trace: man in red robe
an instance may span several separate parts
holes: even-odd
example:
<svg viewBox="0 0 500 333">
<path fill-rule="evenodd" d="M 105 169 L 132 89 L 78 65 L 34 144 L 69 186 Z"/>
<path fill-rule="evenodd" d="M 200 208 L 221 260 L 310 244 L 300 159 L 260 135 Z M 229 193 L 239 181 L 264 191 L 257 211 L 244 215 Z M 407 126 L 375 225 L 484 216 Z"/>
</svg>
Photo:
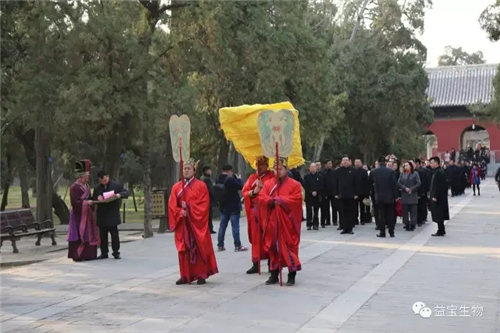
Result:
<svg viewBox="0 0 500 333">
<path fill-rule="evenodd" d="M 175 242 L 178 252 L 180 271 L 180 279 L 175 283 L 179 285 L 185 284 L 197 280 L 197 284 L 205 284 L 208 277 L 218 273 L 217 264 L 213 248 L 208 221 L 209 221 L 210 197 L 205 183 L 195 178 L 196 165 L 199 164 L 191 159 L 184 163 L 183 170 L 183 180 L 178 182 L 173 186 L 169 200 L 168 207 L 170 229 L 175 232 Z"/>
<path fill-rule="evenodd" d="M 252 267 L 245 273 L 250 274 L 255 274 L 259 272 L 260 259 L 269 259 L 268 253 L 263 248 L 264 243 L 262 239 L 263 232 L 260 214 L 261 211 L 258 206 L 258 195 L 264 184 L 269 180 L 275 178 L 274 172 L 268 170 L 269 162 L 265 156 L 262 156 L 257 159 L 257 172 L 250 175 L 242 190 L 242 194 L 244 199 L 248 228 L 248 233 L 249 241 L 252 245 Z"/>
<path fill-rule="evenodd" d="M 281 157 L 278 162 L 278 174 L 279 180 L 271 180 L 265 183 L 259 195 L 259 202 L 262 206 L 264 211 L 264 250 L 269 251 L 270 261 L 271 275 L 266 284 L 271 285 L 279 282 L 279 276 L 281 268 L 288 267 L 288 278 L 287 285 L 292 287 L 295 283 L 296 272 L 302 269 L 298 254 L 301 230 L 302 212 L 302 194 L 301 185 L 296 181 L 288 176 L 287 160 Z"/>
</svg>

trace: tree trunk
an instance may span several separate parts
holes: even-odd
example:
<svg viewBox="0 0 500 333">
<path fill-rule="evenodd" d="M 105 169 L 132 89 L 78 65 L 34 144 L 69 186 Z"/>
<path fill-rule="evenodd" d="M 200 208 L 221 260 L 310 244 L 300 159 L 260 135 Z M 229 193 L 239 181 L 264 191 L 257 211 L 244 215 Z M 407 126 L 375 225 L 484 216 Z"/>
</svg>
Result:
<svg viewBox="0 0 500 333">
<path fill-rule="evenodd" d="M 322 134 L 319 144 L 315 147 L 313 158 L 313 161 L 311 162 L 315 162 L 320 160 L 321 154 L 323 148 L 324 142 L 326 138 L 326 134 Z"/>
<path fill-rule="evenodd" d="M 7 170 L 6 175 L 6 179 L 2 179 L 3 186 L 2 190 L 3 190 L 2 200 L 1 202 L 0 211 L 4 211 L 7 206 L 8 202 L 8 196 L 11 180 L 12 182 L 12 157 L 10 153 L 6 153 L 6 166 Z"/>
<path fill-rule="evenodd" d="M 151 136 L 150 128 L 151 128 L 147 109 L 144 116 L 143 133 L 143 162 L 144 172 L 143 176 L 144 186 L 144 232 L 143 237 L 148 238 L 153 236 L 152 223 L 152 218 L 151 211 L 152 207 L 151 196 L 151 171 L 150 148 L 150 134 Z"/>
<path fill-rule="evenodd" d="M 219 150 L 217 168 L 217 175 L 221 174 L 222 172 L 222 167 L 227 163 L 227 159 L 229 150 L 229 144 L 223 136 L 222 135 L 221 140 L 219 146 Z"/>
<path fill-rule="evenodd" d="M 122 138 L 118 135 L 120 134 L 116 134 L 107 140 L 106 145 L 106 159 L 103 166 L 104 170 L 108 173 L 111 179 L 119 180 L 119 174 L 121 166 L 121 160 L 120 156 L 122 149 L 123 144 L 122 143 Z"/>
<path fill-rule="evenodd" d="M 29 193 L 29 184 L 28 173 L 25 167 L 24 166 L 20 168 L 19 173 L 21 191 L 22 203 L 22 207 L 25 208 L 30 208 Z"/>
<path fill-rule="evenodd" d="M 170 135 L 167 136 L 166 149 L 167 174 L 165 178 L 164 176 L 164 181 L 163 185 L 167 190 L 167 198 L 164 198 L 168 201 L 172 186 L 179 180 L 180 176 L 178 173 L 178 164 L 174 161 L 172 152 L 172 148 L 170 139 Z M 159 228 L 158 233 L 165 233 L 169 231 L 169 227 L 168 212 L 166 218 L 161 218 L 159 222 Z"/>
<path fill-rule="evenodd" d="M 41 126 L 35 129 L 36 164 L 37 194 L 37 200 L 36 215 L 37 221 L 53 220 L 52 213 L 52 198 L 53 194 L 51 176 L 51 169 L 49 161 L 50 153 L 50 134 Z"/>
<path fill-rule="evenodd" d="M 362 20 L 364 12 L 368 3 L 371 0 L 364 0 L 358 12 L 357 19 L 354 28 L 353 28 L 349 42 L 352 45 L 354 41 L 356 35 Z"/>
<path fill-rule="evenodd" d="M 24 133 L 20 127 L 15 127 L 15 133 L 17 138 L 23 146 L 27 160 L 32 169 L 36 172 L 36 176 L 37 178 L 32 187 L 33 191 L 33 196 L 38 198 L 39 194 L 38 180 L 37 159 L 36 145 L 36 131 L 30 130 Z M 67 204 L 52 190 L 52 180 L 50 176 L 50 168 L 47 171 L 47 177 L 50 182 L 51 200 L 49 200 L 53 206 L 56 215 L 62 224 L 69 224 L 69 210 Z M 50 151 L 50 146 L 48 146 L 49 151 L 45 160 L 44 163 L 48 164 L 48 159 Z M 38 210 L 38 199 L 37 201 L 37 212 Z M 50 215 L 52 215 L 51 211 Z"/>
</svg>

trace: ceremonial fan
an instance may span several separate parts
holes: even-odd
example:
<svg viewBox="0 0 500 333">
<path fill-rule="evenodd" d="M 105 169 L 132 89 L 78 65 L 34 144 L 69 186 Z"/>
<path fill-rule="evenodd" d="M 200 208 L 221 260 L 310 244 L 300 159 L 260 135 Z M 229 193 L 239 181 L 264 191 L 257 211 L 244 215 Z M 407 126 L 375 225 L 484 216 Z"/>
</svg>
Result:
<svg viewBox="0 0 500 333">
<path fill-rule="evenodd" d="M 291 145 L 291 151 L 288 157 L 288 167 L 293 168 L 303 165 L 305 161 L 302 155 L 302 150 L 300 132 L 299 113 L 290 102 L 283 102 L 274 104 L 266 104 L 244 105 L 236 107 L 227 107 L 219 109 L 219 118 L 222 129 L 227 140 L 232 142 L 234 147 L 251 166 L 255 171 L 257 167 L 256 162 L 257 158 L 264 155 L 263 149 L 259 135 L 258 122 L 259 115 L 264 111 L 278 112 L 281 110 L 289 110 L 293 116 L 294 122 L 292 130 L 293 138 L 290 143 Z M 274 154 L 271 158 L 270 163 L 274 163 Z"/>
</svg>

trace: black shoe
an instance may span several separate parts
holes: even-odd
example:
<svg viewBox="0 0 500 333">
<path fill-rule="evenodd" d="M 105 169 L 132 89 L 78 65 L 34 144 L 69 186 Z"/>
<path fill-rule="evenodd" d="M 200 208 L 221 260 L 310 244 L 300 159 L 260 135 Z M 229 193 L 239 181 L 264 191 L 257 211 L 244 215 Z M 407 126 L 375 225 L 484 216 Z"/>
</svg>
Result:
<svg viewBox="0 0 500 333">
<path fill-rule="evenodd" d="M 252 267 L 248 270 L 247 270 L 246 274 L 257 274 L 258 272 L 258 263 L 254 262 Z"/>
<path fill-rule="evenodd" d="M 311 230 L 312 228 L 313 227 L 309 226 L 308 225 L 307 230 Z"/>
<path fill-rule="evenodd" d="M 176 281 L 176 285 L 182 285 L 186 284 L 181 277 L 180 279 Z"/>
<path fill-rule="evenodd" d="M 286 285 L 289 286 L 294 286 L 295 284 L 295 280 L 296 272 L 292 272 L 294 273 L 289 273 L 288 275 L 288 279 Z"/>
<path fill-rule="evenodd" d="M 323 224 L 320 226 L 323 228 L 327 227 Z"/>
<path fill-rule="evenodd" d="M 386 237 L 386 234 L 384 234 L 380 233 L 376 235 L 377 237 L 384 238 Z"/>
<path fill-rule="evenodd" d="M 381 229 L 377 226 L 376 228 L 375 226 L 375 230 L 378 231 Z"/>
<path fill-rule="evenodd" d="M 276 270 L 271 272 L 271 276 L 269 278 L 266 282 L 265 284 L 267 285 L 271 285 L 275 284 L 279 282 L 278 270 Z"/>
<path fill-rule="evenodd" d="M 206 283 L 206 280 L 204 279 L 198 279 L 197 282 L 198 285 L 202 285 Z"/>
<path fill-rule="evenodd" d="M 423 224 L 422 223 L 418 223 L 417 225 L 418 227 L 422 227 Z"/>
<path fill-rule="evenodd" d="M 105 259 L 109 258 L 108 254 L 101 254 L 101 255 L 96 258 L 98 259 Z"/>
<path fill-rule="evenodd" d="M 213 230 L 212 231 L 211 229 L 210 234 L 216 234 L 217 232 Z"/>
<path fill-rule="evenodd" d="M 395 237 L 395 236 L 394 232 L 391 233 L 390 231 L 390 237 L 393 237 L 391 238 Z"/>
<path fill-rule="evenodd" d="M 342 230 L 340 234 L 347 234 L 350 232 L 346 230 L 343 230 L 343 232 Z"/>
<path fill-rule="evenodd" d="M 319 230 L 318 226 L 314 226 L 313 229 L 314 230 Z"/>
<path fill-rule="evenodd" d="M 121 256 L 118 252 L 117 254 L 113 254 L 114 259 L 118 260 L 121 259 Z"/>
<path fill-rule="evenodd" d="M 410 229 L 408 225 L 404 225 L 404 230 L 409 231 Z"/>
<path fill-rule="evenodd" d="M 361 225 L 365 225 L 365 222 L 361 222 Z"/>
<path fill-rule="evenodd" d="M 342 228 L 340 227 L 338 227 L 337 230 L 342 230 Z"/>
<path fill-rule="evenodd" d="M 339 224 L 337 222 L 333 222 L 333 226 L 337 226 Z"/>
<path fill-rule="evenodd" d="M 441 237 L 445 235 L 445 234 L 437 232 L 434 234 L 432 234 L 432 236 L 437 237 Z"/>
</svg>

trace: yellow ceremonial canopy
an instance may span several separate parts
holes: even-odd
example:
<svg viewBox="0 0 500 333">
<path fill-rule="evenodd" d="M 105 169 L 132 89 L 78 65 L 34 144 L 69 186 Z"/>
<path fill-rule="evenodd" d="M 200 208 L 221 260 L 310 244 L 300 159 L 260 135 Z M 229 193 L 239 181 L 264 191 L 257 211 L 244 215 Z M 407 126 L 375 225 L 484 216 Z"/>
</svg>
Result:
<svg viewBox="0 0 500 333">
<path fill-rule="evenodd" d="M 281 110 L 291 110 L 295 119 L 295 125 L 293 139 L 293 146 L 291 154 L 288 158 L 288 163 L 289 169 L 303 165 L 305 161 L 302 155 L 302 151 L 300 133 L 300 126 L 298 112 L 291 103 L 287 102 L 280 102 L 282 103 L 270 104 L 242 105 L 243 106 L 221 108 L 219 111 L 219 116 L 221 127 L 227 140 L 232 142 L 235 148 L 252 167 L 256 170 L 256 162 L 257 158 L 263 155 L 258 127 L 258 120 L 259 114 L 263 111 L 269 110 L 277 112 Z M 270 165 L 273 165 L 275 159 L 270 159 Z"/>
</svg>

